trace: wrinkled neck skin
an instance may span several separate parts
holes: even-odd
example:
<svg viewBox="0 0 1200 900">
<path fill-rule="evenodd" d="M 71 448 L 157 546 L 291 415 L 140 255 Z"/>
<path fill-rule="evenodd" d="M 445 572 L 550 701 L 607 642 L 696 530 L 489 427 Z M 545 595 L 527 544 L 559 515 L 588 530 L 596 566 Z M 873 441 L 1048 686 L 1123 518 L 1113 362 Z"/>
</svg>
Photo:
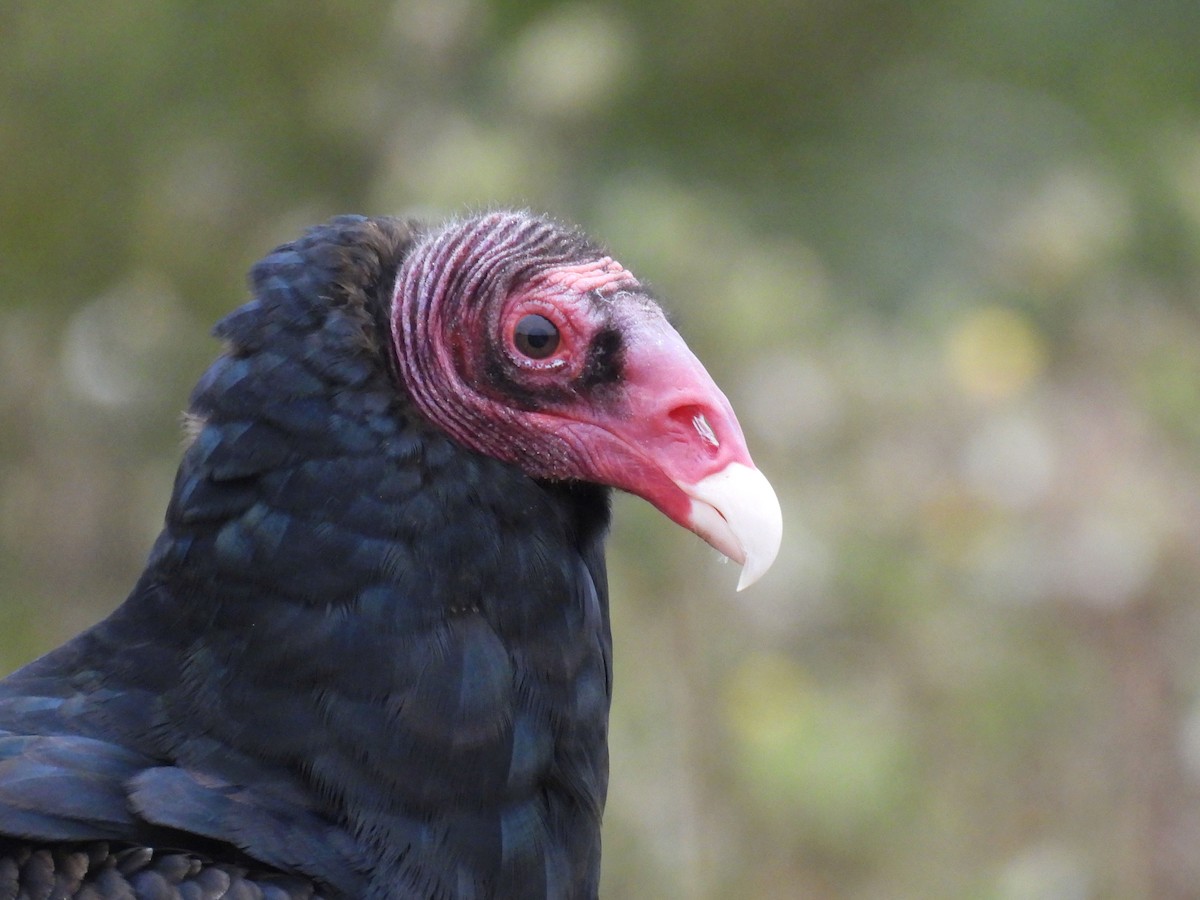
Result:
<svg viewBox="0 0 1200 900">
<path fill-rule="evenodd" d="M 393 302 L 392 335 L 401 374 L 416 406 L 431 420 L 465 446 L 548 478 L 564 478 L 567 460 L 580 449 L 553 433 L 521 430 L 516 423 L 519 411 L 497 400 L 480 387 L 488 382 L 487 361 L 503 356 L 498 345 L 503 299 L 513 288 L 543 272 L 595 256 L 599 252 L 581 237 L 566 233 L 544 221 L 507 213 L 495 213 L 464 225 L 452 225 L 418 243 L 398 273 Z M 469 346 L 464 335 L 484 336 L 485 346 Z"/>
</svg>

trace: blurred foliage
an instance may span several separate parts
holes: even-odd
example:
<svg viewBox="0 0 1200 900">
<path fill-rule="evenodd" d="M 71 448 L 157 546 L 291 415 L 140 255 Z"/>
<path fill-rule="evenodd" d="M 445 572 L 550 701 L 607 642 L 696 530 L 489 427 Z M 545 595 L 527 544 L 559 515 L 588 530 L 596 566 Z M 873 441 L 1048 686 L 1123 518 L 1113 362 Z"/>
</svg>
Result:
<svg viewBox="0 0 1200 900">
<path fill-rule="evenodd" d="M 777 485 L 785 507 L 785 547 L 775 571 L 743 596 L 706 548 L 637 501 L 622 501 L 611 554 L 618 674 L 613 723 L 613 784 L 606 822 L 605 896 L 670 898 L 899 897 L 1057 898 L 1194 896 L 1200 883 L 1200 316 L 1200 5 L 1188 1 L 1030 3 L 1008 0 L 890 4 L 859 0 L 524 2 L 495 0 L 404 0 L 360 3 L 14 2 L 0 6 L 0 666 L 9 670 L 93 621 L 123 598 L 159 525 L 179 449 L 173 422 L 214 347 L 206 327 L 245 296 L 243 272 L 259 255 L 305 226 L 343 211 L 443 213 L 496 204 L 530 205 L 582 223 L 669 299 L 692 345 L 733 399 L 760 465 Z"/>
</svg>

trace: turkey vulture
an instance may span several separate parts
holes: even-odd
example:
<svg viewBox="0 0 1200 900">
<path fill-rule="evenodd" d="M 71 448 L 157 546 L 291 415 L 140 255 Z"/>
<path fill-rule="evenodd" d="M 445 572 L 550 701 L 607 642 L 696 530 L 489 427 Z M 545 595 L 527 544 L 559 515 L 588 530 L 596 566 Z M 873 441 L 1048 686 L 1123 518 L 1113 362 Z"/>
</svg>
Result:
<svg viewBox="0 0 1200 900">
<path fill-rule="evenodd" d="M 340 217 L 275 250 L 251 270 L 252 300 L 217 324 L 225 349 L 191 394 L 186 445 L 161 534 L 130 597 L 110 617 L 0 682 L 0 898 L 559 898 L 596 896 L 608 762 L 606 741 L 613 668 L 604 554 L 611 487 L 635 493 L 742 565 L 741 587 L 757 579 L 773 562 L 782 532 L 778 500 L 751 460 L 731 406 L 637 279 L 579 232 L 527 213 L 501 210 L 430 227 L 394 218 Z"/>
</svg>

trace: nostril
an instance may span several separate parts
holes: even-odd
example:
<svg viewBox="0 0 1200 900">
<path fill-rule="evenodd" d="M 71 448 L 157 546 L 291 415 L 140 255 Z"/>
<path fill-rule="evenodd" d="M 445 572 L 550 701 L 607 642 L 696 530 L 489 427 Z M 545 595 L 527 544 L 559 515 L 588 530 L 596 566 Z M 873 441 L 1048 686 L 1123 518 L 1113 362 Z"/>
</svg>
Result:
<svg viewBox="0 0 1200 900">
<path fill-rule="evenodd" d="M 686 429 L 693 429 L 703 441 L 714 449 L 719 448 L 720 443 L 711 425 L 707 419 L 703 407 L 697 404 L 690 404 L 677 407 L 668 415 L 677 425 Z"/>
<path fill-rule="evenodd" d="M 711 426 L 708 422 L 703 413 L 699 413 L 692 418 L 692 423 L 700 436 L 708 443 L 715 448 L 720 446 L 719 442 Z"/>
</svg>

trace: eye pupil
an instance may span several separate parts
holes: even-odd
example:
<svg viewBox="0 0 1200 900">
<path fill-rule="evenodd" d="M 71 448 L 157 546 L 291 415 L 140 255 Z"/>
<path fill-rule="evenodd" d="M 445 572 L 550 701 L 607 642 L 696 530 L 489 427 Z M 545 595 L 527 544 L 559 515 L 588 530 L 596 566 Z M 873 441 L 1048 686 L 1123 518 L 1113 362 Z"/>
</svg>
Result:
<svg viewBox="0 0 1200 900">
<path fill-rule="evenodd" d="M 545 359 L 555 352 L 559 343 L 559 333 L 557 327 L 548 319 L 542 315 L 531 314 L 523 317 L 517 322 L 514 332 L 514 342 L 517 349 L 524 355 L 533 359 Z"/>
</svg>

